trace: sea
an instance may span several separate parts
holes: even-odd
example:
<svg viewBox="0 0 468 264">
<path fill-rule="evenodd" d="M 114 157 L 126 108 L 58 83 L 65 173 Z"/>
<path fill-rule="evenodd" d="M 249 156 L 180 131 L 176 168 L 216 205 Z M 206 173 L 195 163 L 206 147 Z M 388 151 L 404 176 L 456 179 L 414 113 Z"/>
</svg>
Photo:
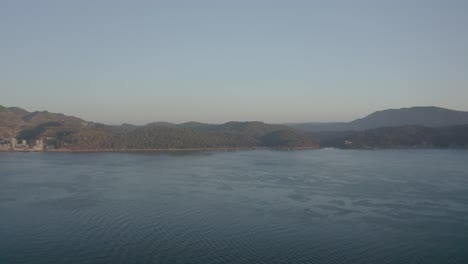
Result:
<svg viewBox="0 0 468 264">
<path fill-rule="evenodd" d="M 120 153 L 0 153 L 0 264 L 109 263 L 115 264 L 150 263 L 269 263 L 468 263 L 468 150 L 409 149 L 391 150 L 353 150 L 319 149 L 315 150 L 285 151 L 274 150 Z"/>
</svg>

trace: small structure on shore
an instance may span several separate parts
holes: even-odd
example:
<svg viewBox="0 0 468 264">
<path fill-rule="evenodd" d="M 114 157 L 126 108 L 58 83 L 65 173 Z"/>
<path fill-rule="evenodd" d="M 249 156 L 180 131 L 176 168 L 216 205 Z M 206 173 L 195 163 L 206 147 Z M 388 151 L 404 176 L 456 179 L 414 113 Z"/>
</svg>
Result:
<svg viewBox="0 0 468 264">
<path fill-rule="evenodd" d="M 33 147 L 33 151 L 43 151 L 44 149 L 44 143 L 43 139 L 38 139 L 40 140 L 36 140 L 36 142 L 34 146 Z"/>
<path fill-rule="evenodd" d="M 0 151 L 7 151 L 11 149 L 11 145 L 10 142 L 7 141 L 3 139 L 0 139 Z"/>
<path fill-rule="evenodd" d="M 17 142 L 16 138 L 11 138 L 10 140 L 11 150 L 14 150 L 15 149 L 18 142 Z"/>
<path fill-rule="evenodd" d="M 15 138 L 10 138 L 8 139 L 0 139 L 0 151 L 44 151 L 44 140 L 42 139 L 35 140 L 35 144 L 31 146 L 28 144 L 27 140 L 23 139 L 22 138 L 21 143 Z"/>
</svg>

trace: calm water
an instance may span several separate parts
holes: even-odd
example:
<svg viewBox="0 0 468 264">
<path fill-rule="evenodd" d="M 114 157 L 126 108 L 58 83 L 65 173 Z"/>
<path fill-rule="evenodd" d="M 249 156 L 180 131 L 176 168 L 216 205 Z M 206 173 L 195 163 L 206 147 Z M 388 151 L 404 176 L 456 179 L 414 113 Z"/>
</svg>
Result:
<svg viewBox="0 0 468 264">
<path fill-rule="evenodd" d="M 396 150 L 372 151 L 323 149 L 308 151 L 259 151 L 171 153 L 0 153 L 0 263 L 126 263 L 416 263 L 468 263 L 468 150 Z"/>
</svg>

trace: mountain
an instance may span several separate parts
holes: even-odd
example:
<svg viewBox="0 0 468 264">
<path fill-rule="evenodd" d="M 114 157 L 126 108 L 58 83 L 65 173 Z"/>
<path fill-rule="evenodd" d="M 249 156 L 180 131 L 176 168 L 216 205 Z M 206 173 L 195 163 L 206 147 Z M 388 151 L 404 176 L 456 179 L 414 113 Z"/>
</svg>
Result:
<svg viewBox="0 0 468 264">
<path fill-rule="evenodd" d="M 163 122 L 155 122 L 142 126 L 137 126 L 129 124 L 115 125 L 107 125 L 86 121 L 76 117 L 44 111 L 38 111 L 30 112 L 20 108 L 0 106 L 0 139 L 15 137 L 19 139 L 33 140 L 46 137 L 46 143 L 57 148 L 70 149 L 140 149 L 205 148 L 232 148 L 273 147 L 285 148 L 298 147 L 318 147 L 318 139 L 312 135 L 287 126 L 266 124 L 262 122 L 230 122 L 223 124 L 208 124 L 193 122 L 178 124 Z"/>
<path fill-rule="evenodd" d="M 288 123 L 284 125 L 286 125 L 303 131 L 312 132 L 333 131 L 346 131 L 351 130 L 351 128 L 347 122 L 310 122 L 308 123 Z"/>
<path fill-rule="evenodd" d="M 468 124 L 468 112 L 458 111 L 443 108 L 433 107 L 416 107 L 397 109 L 393 109 L 375 112 L 361 119 L 350 122 L 350 126 L 356 130 L 373 129 L 371 128 L 385 127 L 409 125 L 415 125 L 431 127 L 446 126 L 465 124 Z"/>
<path fill-rule="evenodd" d="M 360 131 L 323 132 L 319 133 L 321 146 L 324 147 L 349 148 L 440 148 L 468 148 L 468 124 L 462 125 L 436 127 L 428 127 L 412 125 L 408 125 L 395 127 L 384 127 Z"/>
<path fill-rule="evenodd" d="M 24 122 L 21 117 L 12 112 L 7 111 L 4 107 L 0 107 L 0 138 L 10 137 L 17 134 L 21 129 L 22 125 L 23 127 Z"/>
<path fill-rule="evenodd" d="M 9 108 L 2 107 L 7 110 L 6 111 L 14 113 L 18 115 L 25 115 L 29 113 L 29 112 L 24 109 L 17 107 L 7 107 Z"/>
<path fill-rule="evenodd" d="M 120 125 L 109 125 L 109 128 L 113 130 L 111 131 L 114 133 L 126 133 L 134 130 L 139 127 L 139 126 L 131 124 L 125 123 L 124 123 Z"/>
<path fill-rule="evenodd" d="M 468 112 L 452 110 L 448 109 L 431 106 L 427 107 L 416 107 L 396 109 L 391 109 L 375 112 L 363 118 L 355 120 L 351 122 L 333 123 L 312 123 L 290 124 L 291 127 L 297 128 L 306 131 L 343 131 L 352 130 L 359 131 L 382 127 L 393 127 L 409 125 L 413 125 L 431 127 L 450 126 L 457 125 L 468 124 Z"/>
<path fill-rule="evenodd" d="M 229 123 L 218 125 L 206 125 L 195 127 L 185 127 L 185 124 L 170 126 L 160 126 L 152 124 L 139 127 L 125 133 L 91 133 L 84 133 L 81 131 L 64 135 L 59 139 L 66 143 L 68 148 L 83 149 L 90 149 L 94 148 L 107 149 L 173 149 L 196 148 L 240 148 L 263 147 L 285 148 L 302 147 L 319 147 L 318 140 L 312 135 L 285 126 L 271 125 L 259 122 L 229 122 Z"/>
<path fill-rule="evenodd" d="M 283 148 L 326 147 L 349 148 L 385 148 L 408 147 L 468 147 L 468 113 L 435 107 L 417 107 L 379 111 L 357 120 L 347 123 L 322 123 L 282 125 L 265 123 L 257 121 L 249 122 L 232 121 L 222 124 L 210 124 L 195 122 L 177 124 L 165 122 L 155 122 L 140 126 L 130 124 L 108 125 L 86 121 L 77 117 L 45 111 L 29 111 L 16 107 L 0 107 L 0 139 L 14 137 L 28 140 L 45 139 L 47 144 L 59 149 L 76 150 L 109 149 L 179 149 L 202 148 L 252 148 L 260 147 Z"/>
</svg>

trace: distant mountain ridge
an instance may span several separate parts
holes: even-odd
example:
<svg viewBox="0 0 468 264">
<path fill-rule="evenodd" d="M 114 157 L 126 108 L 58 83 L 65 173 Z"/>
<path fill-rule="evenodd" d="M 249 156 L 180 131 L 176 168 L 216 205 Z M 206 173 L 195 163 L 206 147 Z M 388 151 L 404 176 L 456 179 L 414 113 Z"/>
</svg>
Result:
<svg viewBox="0 0 468 264">
<path fill-rule="evenodd" d="M 36 111 L 30 112 L 24 109 L 17 107 L 8 107 L 0 106 L 0 138 L 6 138 L 18 136 L 22 132 L 34 129 L 35 127 L 49 123 L 58 123 L 67 128 L 76 130 L 82 127 L 91 126 L 95 123 L 85 121 L 79 118 L 58 113 L 51 113 L 47 111 Z"/>
<path fill-rule="evenodd" d="M 284 125 L 263 123 L 258 121 L 242 122 L 233 121 L 222 124 L 210 124 L 195 122 L 177 124 L 165 122 L 155 122 L 140 126 L 130 124 L 108 125 L 86 121 L 76 117 L 44 111 L 30 112 L 21 108 L 0 106 L 0 140 L 14 137 L 31 141 L 44 138 L 46 145 L 65 150 L 138 150 L 161 149 L 190 149 L 251 148 L 263 147 L 280 148 L 316 148 L 320 147 L 355 148 L 441 147 L 452 148 L 468 148 L 468 112 L 457 111 L 435 107 L 416 107 L 378 111 L 363 118 L 346 123 L 313 123 Z"/>
<path fill-rule="evenodd" d="M 237 148 L 270 147 L 286 148 L 297 147 L 310 147 L 315 148 L 319 146 L 317 139 L 312 135 L 284 125 L 274 125 L 261 122 L 230 122 L 223 124 L 207 124 L 195 122 L 176 124 L 165 122 L 155 122 L 142 126 L 136 126 L 131 124 L 113 125 L 107 125 L 85 121 L 76 117 L 42 111 L 30 112 L 20 108 L 0 106 L 0 138 L 14 138 L 30 140 L 47 138 L 49 144 L 57 148 L 78 150 L 95 149 L 173 149 L 196 148 Z"/>
<path fill-rule="evenodd" d="M 412 125 L 374 128 L 362 131 L 346 131 L 324 132 L 317 132 L 320 139 L 321 147 L 350 148 L 366 149 L 367 148 L 468 148 L 468 124 L 463 125 L 445 126 L 432 127 Z"/>
<path fill-rule="evenodd" d="M 452 110 L 433 106 L 420 106 L 415 107 L 396 109 L 389 109 L 375 112 L 363 118 L 357 119 L 351 122 L 327 123 L 308 123 L 288 124 L 292 127 L 300 129 L 304 131 L 316 132 L 321 131 L 345 131 L 349 130 L 354 131 L 360 131 L 383 127 L 396 127 L 400 126 L 413 125 L 431 127 L 435 127 L 459 125 L 468 124 L 468 112 Z"/>
</svg>

